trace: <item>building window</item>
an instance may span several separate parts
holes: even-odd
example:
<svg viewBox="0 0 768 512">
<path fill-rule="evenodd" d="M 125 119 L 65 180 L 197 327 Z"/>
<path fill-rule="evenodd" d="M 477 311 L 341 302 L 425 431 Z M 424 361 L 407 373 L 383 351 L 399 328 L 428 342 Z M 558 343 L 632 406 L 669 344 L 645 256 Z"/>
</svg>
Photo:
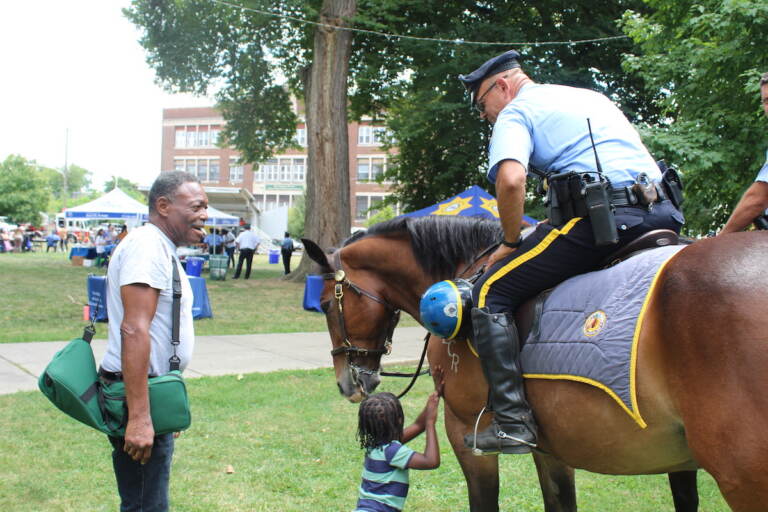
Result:
<svg viewBox="0 0 768 512">
<path fill-rule="evenodd" d="M 295 182 L 304 183 L 305 179 L 306 165 L 306 158 L 294 158 L 293 161 L 291 181 Z"/>
<path fill-rule="evenodd" d="M 356 220 L 361 221 L 368 219 L 379 211 L 381 204 L 384 200 L 384 196 L 372 196 L 358 195 L 356 198 L 356 212 L 355 216 Z"/>
<path fill-rule="evenodd" d="M 186 130 L 182 127 L 177 127 L 175 130 L 175 148 L 179 148 L 181 149 L 186 148 Z"/>
<path fill-rule="evenodd" d="M 360 125 L 358 128 L 358 145 L 379 145 L 383 143 L 387 135 L 387 131 L 385 127 L 365 125 Z"/>
<path fill-rule="evenodd" d="M 209 173 L 207 181 L 214 182 L 218 182 L 220 178 L 220 169 L 219 160 L 210 160 L 209 165 Z"/>
<path fill-rule="evenodd" d="M 270 159 L 260 164 L 254 174 L 254 181 L 259 182 L 274 182 L 278 181 L 285 182 L 293 182 L 304 183 L 306 174 L 306 157 L 299 157 L 293 158 L 284 157 Z"/>
<path fill-rule="evenodd" d="M 187 160 L 186 163 L 186 172 L 187 172 L 199 178 L 197 174 L 197 161 L 195 160 Z"/>
<path fill-rule="evenodd" d="M 295 137 L 297 144 L 303 147 L 307 147 L 307 133 L 306 128 L 297 128 L 296 137 Z"/>
<path fill-rule="evenodd" d="M 208 160 L 197 160 L 197 175 L 199 180 L 204 182 L 209 181 L 208 176 Z"/>
<path fill-rule="evenodd" d="M 236 159 L 230 159 L 229 166 L 229 179 L 230 183 L 241 183 L 243 180 L 244 169 L 243 165 L 238 163 Z"/>
<path fill-rule="evenodd" d="M 197 136 L 197 143 L 198 147 L 209 147 L 210 143 L 209 142 L 209 132 L 207 126 L 198 127 Z"/>
<path fill-rule="evenodd" d="M 180 159 L 176 159 L 175 161 L 174 159 L 174 170 L 177 171 L 185 171 L 185 161 Z"/>
<path fill-rule="evenodd" d="M 196 127 L 186 127 L 186 135 L 185 148 L 192 148 L 196 147 Z"/>
<path fill-rule="evenodd" d="M 220 127 L 216 126 L 215 127 L 211 127 L 210 134 L 210 146 L 215 147 L 218 143 L 220 131 Z"/>
<path fill-rule="evenodd" d="M 358 157 L 357 162 L 357 182 L 364 182 L 375 181 L 379 178 L 382 177 L 386 169 L 386 158 L 382 156 L 368 156 L 366 157 Z"/>
<path fill-rule="evenodd" d="M 358 145 L 372 145 L 372 127 L 367 125 L 362 125 L 358 127 Z"/>
</svg>

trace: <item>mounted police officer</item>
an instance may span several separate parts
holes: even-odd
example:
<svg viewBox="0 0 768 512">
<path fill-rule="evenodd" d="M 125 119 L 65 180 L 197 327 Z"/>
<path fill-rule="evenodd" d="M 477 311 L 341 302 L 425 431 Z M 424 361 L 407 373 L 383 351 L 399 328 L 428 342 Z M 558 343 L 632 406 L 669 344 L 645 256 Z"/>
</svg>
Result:
<svg viewBox="0 0 768 512">
<path fill-rule="evenodd" d="M 534 83 L 520 68 L 518 52 L 510 50 L 489 60 L 472 73 L 458 76 L 470 94 L 472 106 L 493 125 L 487 176 L 495 185 L 504 239 L 488 261 L 488 271 L 473 285 L 471 317 L 473 338 L 490 390 L 490 404 L 495 414 L 493 424 L 483 432 L 465 437 L 465 444 L 477 454 L 526 453 L 537 446 L 537 428 L 524 394 L 522 373 L 518 361 L 520 342 L 512 314 L 526 300 L 574 275 L 595 270 L 599 263 L 631 240 L 653 229 L 671 229 L 678 233 L 685 219 L 668 198 L 672 194 L 680 201 L 679 189 L 662 186 L 662 173 L 626 117 L 608 98 L 594 91 L 564 86 Z M 520 237 L 526 180 L 530 170 L 547 181 L 549 221 L 538 225 L 528 238 Z"/>
</svg>

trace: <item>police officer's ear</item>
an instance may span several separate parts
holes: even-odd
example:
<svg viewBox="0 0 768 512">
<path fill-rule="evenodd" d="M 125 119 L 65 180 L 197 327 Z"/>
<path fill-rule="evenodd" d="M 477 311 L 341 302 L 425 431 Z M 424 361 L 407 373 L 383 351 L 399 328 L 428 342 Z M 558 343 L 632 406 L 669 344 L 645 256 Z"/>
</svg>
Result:
<svg viewBox="0 0 768 512">
<path fill-rule="evenodd" d="M 160 215 L 164 217 L 169 214 L 169 210 L 172 204 L 172 200 L 166 196 L 161 196 L 156 200 L 155 205 L 155 209 L 158 213 Z"/>
</svg>

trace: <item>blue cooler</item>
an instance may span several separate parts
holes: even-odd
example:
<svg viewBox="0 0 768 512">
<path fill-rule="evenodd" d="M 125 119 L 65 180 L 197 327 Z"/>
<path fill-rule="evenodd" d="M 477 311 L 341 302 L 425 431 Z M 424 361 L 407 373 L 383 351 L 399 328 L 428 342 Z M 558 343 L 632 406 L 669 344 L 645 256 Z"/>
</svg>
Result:
<svg viewBox="0 0 768 512">
<path fill-rule="evenodd" d="M 185 259 L 186 263 L 186 275 L 191 276 L 200 277 L 201 275 L 203 265 L 205 260 L 203 258 L 193 257 L 189 257 Z"/>
<path fill-rule="evenodd" d="M 280 255 L 279 250 L 270 250 L 269 252 L 268 259 L 268 263 L 271 264 L 275 264 L 279 263 L 279 259 Z"/>
</svg>

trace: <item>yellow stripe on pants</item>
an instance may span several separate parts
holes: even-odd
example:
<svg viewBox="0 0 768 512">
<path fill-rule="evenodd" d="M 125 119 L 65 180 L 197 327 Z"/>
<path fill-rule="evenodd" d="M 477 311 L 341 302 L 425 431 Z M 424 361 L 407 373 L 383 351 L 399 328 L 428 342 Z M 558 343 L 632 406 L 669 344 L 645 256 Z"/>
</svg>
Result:
<svg viewBox="0 0 768 512">
<path fill-rule="evenodd" d="M 490 277 L 484 283 L 481 288 L 477 307 L 481 308 L 485 306 L 485 300 L 490 287 L 493 283 L 524 263 L 529 261 L 546 250 L 557 237 L 568 233 L 578 221 L 582 219 L 581 217 L 575 217 L 566 223 L 561 230 L 554 229 L 534 247 L 518 257 L 514 258 L 498 270 Z"/>
</svg>

